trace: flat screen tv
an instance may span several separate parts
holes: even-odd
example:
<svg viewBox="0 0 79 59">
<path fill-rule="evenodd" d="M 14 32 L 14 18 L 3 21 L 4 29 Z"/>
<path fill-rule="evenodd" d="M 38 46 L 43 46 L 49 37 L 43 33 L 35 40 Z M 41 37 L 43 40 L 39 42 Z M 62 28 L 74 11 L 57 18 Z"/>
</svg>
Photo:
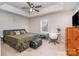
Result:
<svg viewBox="0 0 79 59">
<path fill-rule="evenodd" d="M 72 26 L 79 26 L 79 11 L 75 13 L 72 18 Z"/>
</svg>

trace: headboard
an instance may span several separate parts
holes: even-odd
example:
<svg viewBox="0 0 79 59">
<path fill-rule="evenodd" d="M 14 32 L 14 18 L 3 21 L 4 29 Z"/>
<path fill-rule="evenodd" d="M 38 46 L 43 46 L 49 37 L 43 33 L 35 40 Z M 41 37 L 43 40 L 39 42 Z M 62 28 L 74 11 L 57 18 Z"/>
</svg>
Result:
<svg viewBox="0 0 79 59">
<path fill-rule="evenodd" d="M 24 31 L 27 33 L 28 32 L 24 29 L 13 29 L 11 30 L 3 30 L 3 38 L 4 38 L 7 32 L 17 31 L 21 31 L 19 32 Z"/>
</svg>

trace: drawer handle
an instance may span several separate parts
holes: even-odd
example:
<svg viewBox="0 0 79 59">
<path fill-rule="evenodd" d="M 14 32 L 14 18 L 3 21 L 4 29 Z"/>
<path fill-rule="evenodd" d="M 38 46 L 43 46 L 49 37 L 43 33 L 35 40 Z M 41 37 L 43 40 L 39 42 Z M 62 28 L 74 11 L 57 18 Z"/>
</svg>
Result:
<svg viewBox="0 0 79 59">
<path fill-rule="evenodd" d="M 72 50 L 77 51 L 79 49 L 74 49 Z"/>
<path fill-rule="evenodd" d="M 75 51 L 77 49 L 72 49 Z"/>
</svg>

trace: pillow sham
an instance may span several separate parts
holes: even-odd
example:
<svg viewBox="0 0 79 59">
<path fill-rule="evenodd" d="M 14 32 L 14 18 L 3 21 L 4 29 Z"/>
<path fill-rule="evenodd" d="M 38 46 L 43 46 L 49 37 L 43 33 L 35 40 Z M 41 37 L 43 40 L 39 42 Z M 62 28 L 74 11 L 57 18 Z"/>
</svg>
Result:
<svg viewBox="0 0 79 59">
<path fill-rule="evenodd" d="M 10 35 L 16 35 L 16 33 L 14 32 L 10 32 L 9 36 Z"/>
<path fill-rule="evenodd" d="M 20 35 L 20 31 L 16 31 L 16 35 Z"/>
<path fill-rule="evenodd" d="M 25 34 L 27 32 L 23 31 L 20 31 L 20 34 Z"/>
</svg>

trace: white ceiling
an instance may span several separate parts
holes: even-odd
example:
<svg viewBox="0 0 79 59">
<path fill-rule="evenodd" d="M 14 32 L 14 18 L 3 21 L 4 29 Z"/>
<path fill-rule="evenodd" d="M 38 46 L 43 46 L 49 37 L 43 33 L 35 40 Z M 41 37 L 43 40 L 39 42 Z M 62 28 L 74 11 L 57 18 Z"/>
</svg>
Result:
<svg viewBox="0 0 79 59">
<path fill-rule="evenodd" d="M 9 4 L 14 6 L 18 8 L 27 7 L 28 6 L 26 2 L 6 2 Z M 53 5 L 57 4 L 57 2 L 30 2 L 33 3 L 35 5 L 42 5 L 42 9 L 43 8 Z"/>
<path fill-rule="evenodd" d="M 42 7 L 38 9 L 40 9 L 40 12 L 34 12 L 29 15 L 27 12 L 28 16 L 26 17 L 33 17 L 42 15 L 55 12 L 67 10 L 71 10 L 74 9 L 77 3 L 78 2 L 33 2 L 35 6 L 36 5 L 42 5 Z M 5 3 L 0 3 L 0 5 L 8 4 L 9 5 L 14 7 L 25 12 L 26 14 L 27 10 L 23 10 L 22 7 L 27 7 L 28 6 L 26 2 L 3 2 Z"/>
</svg>

